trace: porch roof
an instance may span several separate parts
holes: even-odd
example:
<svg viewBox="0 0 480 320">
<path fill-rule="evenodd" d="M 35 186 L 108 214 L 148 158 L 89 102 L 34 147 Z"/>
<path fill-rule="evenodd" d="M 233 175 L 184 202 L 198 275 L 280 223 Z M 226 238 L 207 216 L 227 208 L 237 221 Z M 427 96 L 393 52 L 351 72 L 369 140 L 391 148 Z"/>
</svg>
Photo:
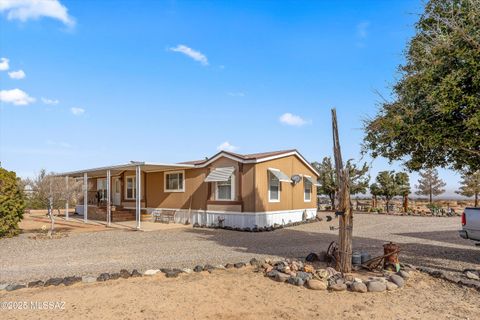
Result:
<svg viewBox="0 0 480 320">
<path fill-rule="evenodd" d="M 84 173 L 87 173 L 88 176 L 93 178 L 98 177 L 106 176 L 107 170 L 111 170 L 111 176 L 119 174 L 124 171 L 129 170 L 135 170 L 137 166 L 140 166 L 142 172 L 158 172 L 170 170 L 183 169 L 194 168 L 196 165 L 188 164 L 178 164 L 156 163 L 139 162 L 135 161 L 131 161 L 130 163 L 124 164 L 101 167 L 96 168 L 86 169 L 56 174 L 56 176 L 63 177 L 67 176 L 75 178 L 76 177 L 83 177 Z"/>
</svg>

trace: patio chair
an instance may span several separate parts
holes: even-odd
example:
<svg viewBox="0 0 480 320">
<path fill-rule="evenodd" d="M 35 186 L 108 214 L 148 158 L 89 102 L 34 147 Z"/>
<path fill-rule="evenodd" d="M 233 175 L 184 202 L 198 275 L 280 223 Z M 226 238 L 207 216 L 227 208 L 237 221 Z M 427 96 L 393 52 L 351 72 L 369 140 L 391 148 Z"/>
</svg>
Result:
<svg viewBox="0 0 480 320">
<path fill-rule="evenodd" d="M 151 214 L 152 214 L 152 218 L 153 222 L 157 222 L 160 221 L 161 214 L 161 210 L 157 209 L 156 209 L 154 210 L 153 210 Z"/>
<path fill-rule="evenodd" d="M 155 222 L 159 222 L 170 223 L 170 221 L 174 222 L 174 221 L 176 210 L 161 209 L 157 209 L 153 211 L 152 210 L 152 215 L 154 223 Z"/>
</svg>

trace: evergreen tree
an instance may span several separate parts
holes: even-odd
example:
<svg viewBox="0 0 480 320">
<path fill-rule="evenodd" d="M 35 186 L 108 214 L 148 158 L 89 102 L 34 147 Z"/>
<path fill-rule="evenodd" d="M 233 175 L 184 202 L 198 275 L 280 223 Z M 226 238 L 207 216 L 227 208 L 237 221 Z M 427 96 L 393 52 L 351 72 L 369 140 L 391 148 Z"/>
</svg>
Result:
<svg viewBox="0 0 480 320">
<path fill-rule="evenodd" d="M 16 176 L 15 172 L 6 170 L 0 167 L 0 237 L 12 237 L 20 232 L 18 224 L 23 217 L 25 206 L 24 194 L 19 180 Z"/>
<path fill-rule="evenodd" d="M 418 189 L 416 192 L 417 195 L 429 196 L 429 202 L 431 205 L 433 201 L 433 197 L 444 193 L 446 189 L 442 189 L 447 185 L 444 181 L 439 178 L 437 169 L 428 169 L 420 173 L 420 178 L 418 181 L 418 185 L 414 186 Z"/>
<path fill-rule="evenodd" d="M 480 182 L 480 171 L 477 171 L 472 174 L 464 173 L 462 175 L 462 179 L 460 182 L 461 185 L 459 189 L 456 193 L 468 197 L 474 197 L 475 203 L 474 201 L 474 206 L 477 207 L 479 206 Z"/>
</svg>

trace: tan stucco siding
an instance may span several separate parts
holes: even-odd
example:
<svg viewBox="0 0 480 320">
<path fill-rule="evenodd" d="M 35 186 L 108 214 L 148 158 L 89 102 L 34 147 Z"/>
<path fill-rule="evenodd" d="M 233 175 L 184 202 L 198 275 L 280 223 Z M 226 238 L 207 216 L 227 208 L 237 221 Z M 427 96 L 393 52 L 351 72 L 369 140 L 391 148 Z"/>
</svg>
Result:
<svg viewBox="0 0 480 320">
<path fill-rule="evenodd" d="M 281 182 L 280 202 L 269 202 L 268 195 L 268 168 L 274 168 L 280 170 L 290 177 L 295 174 L 311 176 L 315 181 L 317 177 L 316 173 L 309 168 L 296 156 L 292 155 L 287 157 L 259 163 L 255 167 L 255 186 L 256 192 L 255 207 L 255 211 L 259 212 L 266 211 L 275 211 L 299 209 L 316 208 L 316 187 L 312 186 L 311 202 L 304 202 L 304 184 L 303 180 L 299 183 L 295 185 L 287 182 Z"/>
<path fill-rule="evenodd" d="M 243 171 L 242 176 L 242 193 L 243 207 L 243 211 L 248 212 L 254 212 L 255 210 L 256 189 L 255 188 L 255 164 L 244 164 L 242 171 Z"/>
<path fill-rule="evenodd" d="M 159 172 L 147 173 L 147 181 L 146 190 L 147 202 L 146 204 L 148 208 L 168 208 L 195 209 L 206 210 L 206 201 L 208 194 L 208 190 L 207 185 L 204 181 L 207 170 L 202 168 L 200 169 L 190 169 L 184 170 L 185 178 L 185 192 L 168 192 L 164 190 L 164 181 L 165 173 L 169 172 Z"/>
</svg>

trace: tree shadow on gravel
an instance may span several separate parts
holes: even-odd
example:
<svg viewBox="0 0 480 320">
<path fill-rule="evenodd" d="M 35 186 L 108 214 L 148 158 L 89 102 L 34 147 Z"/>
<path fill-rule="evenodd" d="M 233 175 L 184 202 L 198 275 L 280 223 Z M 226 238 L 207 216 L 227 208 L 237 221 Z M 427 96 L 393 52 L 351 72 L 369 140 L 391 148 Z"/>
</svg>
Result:
<svg viewBox="0 0 480 320">
<path fill-rule="evenodd" d="M 459 233 L 455 229 L 450 231 L 442 231 L 422 232 L 400 233 L 395 233 L 396 235 L 416 238 L 436 241 L 462 245 L 472 246 L 476 245 L 474 241 L 464 239 L 460 237 Z"/>
<path fill-rule="evenodd" d="M 276 230 L 272 232 L 262 232 L 256 233 L 207 229 L 190 229 L 185 232 L 191 232 L 208 241 L 213 241 L 222 246 L 229 247 L 238 252 L 247 253 L 254 255 L 277 256 L 288 258 L 303 258 L 311 252 L 318 252 L 326 250 L 331 241 L 337 241 L 338 237 L 336 233 L 300 231 L 294 227 Z M 465 268 L 475 268 L 480 264 L 480 248 L 460 249 L 417 242 L 400 243 L 400 261 L 447 271 L 461 271 Z M 370 253 L 372 257 L 383 255 L 383 245 L 391 240 L 380 241 L 382 240 L 358 236 L 353 239 L 354 251 L 365 251 Z"/>
</svg>

